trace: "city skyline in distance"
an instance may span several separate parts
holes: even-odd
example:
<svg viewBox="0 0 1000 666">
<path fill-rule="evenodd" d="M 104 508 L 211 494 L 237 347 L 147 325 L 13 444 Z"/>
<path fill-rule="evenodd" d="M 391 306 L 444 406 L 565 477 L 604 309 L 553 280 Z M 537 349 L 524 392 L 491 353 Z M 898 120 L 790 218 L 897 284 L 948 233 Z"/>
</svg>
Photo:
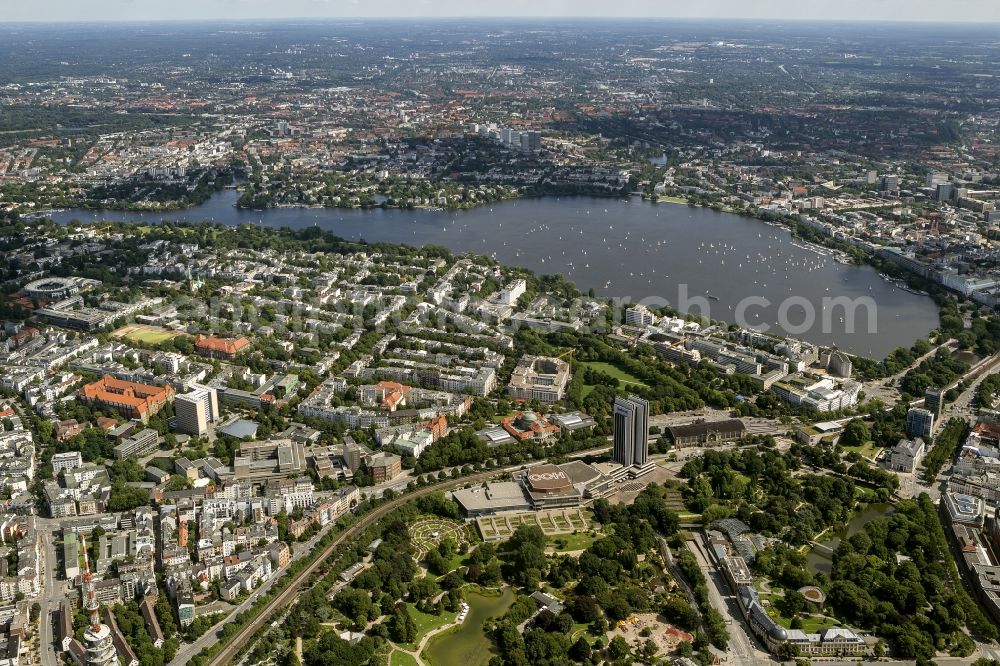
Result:
<svg viewBox="0 0 1000 666">
<path fill-rule="evenodd" d="M 513 18 L 607 18 L 613 13 L 613 18 L 817 20 L 847 20 L 990 23 L 1000 21 L 1000 5 L 990 0 L 955 0 L 946 4 L 927 0 L 844 0 L 840 2 L 802 3 L 791 0 L 708 0 L 695 4 L 649 0 L 624 0 L 612 6 L 595 0 L 511 0 L 501 4 L 475 0 L 365 0 L 178 0 L 167 5 L 136 0 L 39 0 L 33 3 L 6 3 L 0 7 L 0 22 L 215 20 L 382 18 L 508 17 Z"/>
</svg>

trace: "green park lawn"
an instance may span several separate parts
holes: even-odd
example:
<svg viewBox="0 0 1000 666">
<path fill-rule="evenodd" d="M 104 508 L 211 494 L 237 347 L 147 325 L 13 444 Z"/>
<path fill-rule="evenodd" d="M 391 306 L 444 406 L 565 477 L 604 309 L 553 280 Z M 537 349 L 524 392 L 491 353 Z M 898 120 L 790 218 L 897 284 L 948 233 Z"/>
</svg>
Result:
<svg viewBox="0 0 1000 666">
<path fill-rule="evenodd" d="M 581 531 L 575 534 L 571 533 L 554 535 L 547 537 L 549 545 L 553 546 L 557 552 L 562 552 L 582 550 L 589 548 L 601 535 L 594 536 L 587 531 Z"/>
<path fill-rule="evenodd" d="M 830 627 L 839 626 L 840 623 L 831 618 L 820 616 L 807 616 L 802 618 L 802 630 L 807 633 L 817 633 Z"/>
<path fill-rule="evenodd" d="M 594 370 L 602 372 L 618 379 L 623 388 L 636 387 L 641 387 L 648 388 L 647 384 L 637 377 L 607 362 L 591 361 L 580 361 L 577 365 L 590 368 Z M 585 398 L 595 387 L 594 385 L 586 384 L 582 387 L 581 396 Z"/>
<path fill-rule="evenodd" d="M 589 361 L 579 362 L 579 365 L 590 368 L 594 370 L 602 372 L 616 378 L 623 384 L 631 384 L 646 387 L 645 382 L 631 374 L 607 362 Z"/>
<path fill-rule="evenodd" d="M 831 618 L 820 616 L 805 615 L 800 617 L 801 621 L 801 630 L 806 633 L 817 633 L 828 628 L 841 625 L 839 622 Z M 791 628 L 791 620 L 772 611 L 771 615 L 780 625 L 786 628 Z"/>
<path fill-rule="evenodd" d="M 874 441 L 870 441 L 861 446 L 843 447 L 845 451 L 852 452 L 856 452 L 864 458 L 870 459 L 874 459 L 883 448 L 875 446 Z"/>
<path fill-rule="evenodd" d="M 417 627 L 417 633 L 413 643 L 414 645 L 418 644 L 424 635 L 440 627 L 444 626 L 453 622 L 457 616 L 457 612 L 450 612 L 446 611 L 438 615 L 433 615 L 421 612 L 412 603 L 408 603 L 407 607 Z"/>
<path fill-rule="evenodd" d="M 466 566 L 466 561 L 469 557 L 469 553 L 454 553 L 448 561 L 449 572 L 460 568 L 461 567 Z"/>
<path fill-rule="evenodd" d="M 418 663 L 414 657 L 407 653 L 396 650 L 395 649 L 390 655 L 389 666 L 418 666 Z"/>
</svg>

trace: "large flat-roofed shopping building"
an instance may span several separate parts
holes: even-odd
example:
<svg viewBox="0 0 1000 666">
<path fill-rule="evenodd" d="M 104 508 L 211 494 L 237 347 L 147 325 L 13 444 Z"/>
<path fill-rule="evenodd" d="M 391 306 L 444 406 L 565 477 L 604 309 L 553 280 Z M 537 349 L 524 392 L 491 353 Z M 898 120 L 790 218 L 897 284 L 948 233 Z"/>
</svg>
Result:
<svg viewBox="0 0 1000 666">
<path fill-rule="evenodd" d="M 49 324 L 62 327 L 88 331 L 94 331 L 101 328 L 110 323 L 115 316 L 113 312 L 83 306 L 83 300 L 78 294 L 34 310 L 34 315 Z"/>
<path fill-rule="evenodd" d="M 566 388 L 570 378 L 570 364 L 557 358 L 537 356 L 523 356 L 513 372 L 508 388 L 508 394 L 512 399 L 529 401 L 534 400 L 544 403 L 550 404 L 558 402 L 564 397 Z"/>
<path fill-rule="evenodd" d="M 512 481 L 488 482 L 484 485 L 471 488 L 456 490 L 451 495 L 466 517 L 475 517 L 510 511 L 523 511 L 531 509 L 531 504 L 521 485 Z"/>
<path fill-rule="evenodd" d="M 235 457 L 233 469 L 236 480 L 260 481 L 273 477 L 286 477 L 291 474 L 303 474 L 306 470 L 306 461 L 304 448 L 301 442 L 297 442 L 290 439 L 271 440 L 241 443 L 239 451 Z"/>
<path fill-rule="evenodd" d="M 608 494 L 616 479 L 612 479 L 595 467 L 581 461 L 573 461 L 559 465 L 545 463 L 533 466 L 515 473 L 513 481 L 501 482 L 489 482 L 481 486 L 453 491 L 452 496 L 466 517 L 477 517 L 515 511 L 554 509 L 578 506 L 588 500 Z"/>
</svg>

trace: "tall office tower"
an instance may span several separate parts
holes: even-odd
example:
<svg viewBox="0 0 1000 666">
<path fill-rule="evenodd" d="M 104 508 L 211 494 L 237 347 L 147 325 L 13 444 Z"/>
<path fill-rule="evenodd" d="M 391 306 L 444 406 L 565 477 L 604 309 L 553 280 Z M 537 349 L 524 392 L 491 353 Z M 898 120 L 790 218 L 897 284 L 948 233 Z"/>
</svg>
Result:
<svg viewBox="0 0 1000 666">
<path fill-rule="evenodd" d="M 938 202 L 951 201 L 954 197 L 957 189 L 954 183 L 941 183 L 936 185 L 935 198 Z"/>
<path fill-rule="evenodd" d="M 906 418 L 906 433 L 908 438 L 924 437 L 928 437 L 932 434 L 935 419 L 933 414 L 929 409 L 912 408 L 908 410 Z"/>
<path fill-rule="evenodd" d="M 191 392 L 177 396 L 174 405 L 178 431 L 187 434 L 202 436 L 208 432 L 208 425 L 218 419 L 219 412 L 217 392 L 214 388 L 205 386 L 195 386 Z"/>
<path fill-rule="evenodd" d="M 626 467 L 641 466 L 647 462 L 648 456 L 648 426 L 649 408 L 646 400 L 631 395 L 627 398 L 616 398 L 614 408 L 614 444 L 612 460 Z"/>
<path fill-rule="evenodd" d="M 99 606 L 96 596 L 92 574 L 89 567 L 89 560 L 85 539 L 81 537 L 81 547 L 84 553 L 85 569 L 84 575 L 85 607 L 89 615 L 90 623 L 84 634 L 84 641 L 88 666 L 116 666 L 118 662 L 117 653 L 114 644 L 110 628 L 100 621 Z"/>
<path fill-rule="evenodd" d="M 533 130 L 528 130 L 526 131 L 522 131 L 520 137 L 520 147 L 523 152 L 531 152 L 540 150 L 540 132 Z"/>
<path fill-rule="evenodd" d="M 944 403 L 944 390 L 937 388 L 928 388 L 925 393 L 925 401 L 924 408 L 932 413 L 935 421 L 940 422 Z"/>
</svg>

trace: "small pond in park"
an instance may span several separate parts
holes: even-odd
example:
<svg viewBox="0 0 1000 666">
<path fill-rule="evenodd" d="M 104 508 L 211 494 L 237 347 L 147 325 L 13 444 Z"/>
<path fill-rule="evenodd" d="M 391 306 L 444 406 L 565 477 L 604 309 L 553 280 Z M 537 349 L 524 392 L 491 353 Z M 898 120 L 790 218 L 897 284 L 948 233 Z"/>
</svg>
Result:
<svg viewBox="0 0 1000 666">
<path fill-rule="evenodd" d="M 459 627 L 447 631 L 431 639 L 422 654 L 428 664 L 435 666 L 481 666 L 487 664 L 494 655 L 493 644 L 483 631 L 483 625 L 488 618 L 502 615 L 513 604 L 515 596 L 510 587 L 504 587 L 500 595 L 489 596 L 475 592 L 467 593 L 464 597 L 470 608 L 464 623 Z"/>
<path fill-rule="evenodd" d="M 807 554 L 807 566 L 813 574 L 821 572 L 829 576 L 832 568 L 832 555 L 843 538 L 849 538 L 859 532 L 870 522 L 878 518 L 891 515 L 893 511 L 892 505 L 885 503 L 869 504 L 865 509 L 855 513 L 846 526 L 831 536 L 825 535 L 824 539 L 820 541 L 818 546 L 814 546 Z"/>
</svg>

